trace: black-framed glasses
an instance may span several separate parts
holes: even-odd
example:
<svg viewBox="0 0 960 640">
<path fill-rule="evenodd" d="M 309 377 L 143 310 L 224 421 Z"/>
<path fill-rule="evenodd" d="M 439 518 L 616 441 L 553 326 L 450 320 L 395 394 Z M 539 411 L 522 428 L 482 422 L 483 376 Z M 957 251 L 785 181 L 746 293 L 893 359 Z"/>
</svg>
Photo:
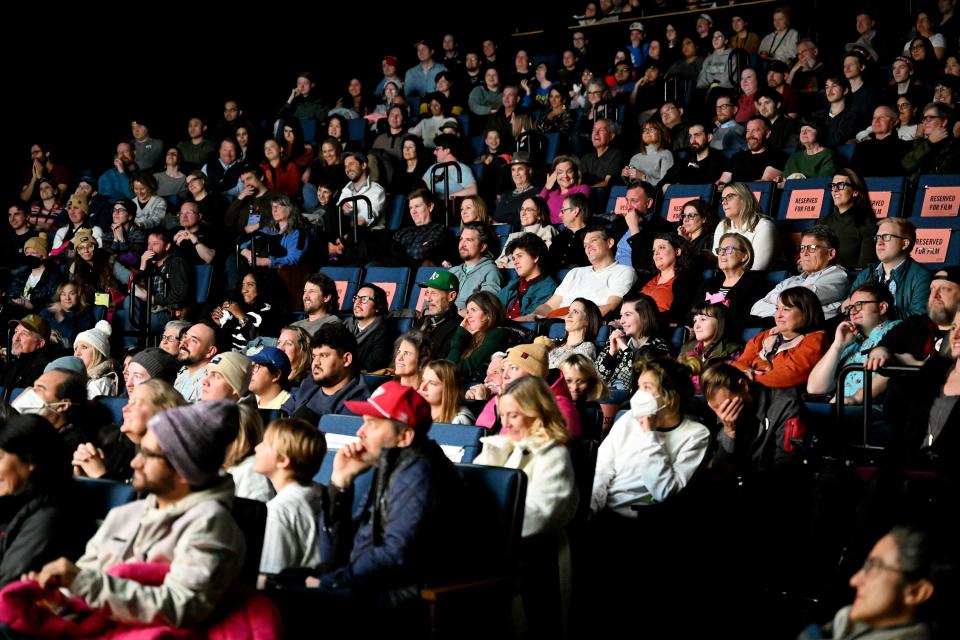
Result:
<svg viewBox="0 0 960 640">
<path fill-rule="evenodd" d="M 834 183 L 829 183 L 829 187 L 831 191 L 841 191 L 851 187 L 851 184 L 848 182 L 838 182 Z"/>
<path fill-rule="evenodd" d="M 740 248 L 729 246 L 725 247 L 717 247 L 714 251 L 717 256 L 723 255 L 731 255 L 735 252 L 740 252 Z"/>
<path fill-rule="evenodd" d="M 890 233 L 885 233 L 881 234 L 878 234 L 872 237 L 875 243 L 881 241 L 885 243 L 890 242 L 894 238 L 901 239 L 907 239 L 906 237 Z"/>
<path fill-rule="evenodd" d="M 720 198 L 721 204 L 725 204 L 729 202 L 733 199 L 739 197 L 738 194 L 734 193 L 730 193 L 726 195 L 725 195 Z"/>
<path fill-rule="evenodd" d="M 873 557 L 868 557 L 865 561 L 861 569 L 865 574 L 869 574 L 874 570 L 884 570 L 899 573 L 903 572 L 902 568 L 895 567 L 887 564 L 879 558 Z"/>
<path fill-rule="evenodd" d="M 913 104 L 910 102 L 904 102 L 897 104 L 897 109 L 900 111 L 906 110 L 913 107 Z"/>
<path fill-rule="evenodd" d="M 175 342 L 179 342 L 180 338 L 176 336 L 170 335 L 163 335 L 161 338 L 160 342 L 162 343 Z"/>
<path fill-rule="evenodd" d="M 926 123 L 935 120 L 942 119 L 942 116 L 936 115 L 924 115 L 922 119 L 922 122 Z"/>
<path fill-rule="evenodd" d="M 726 104 L 717 104 L 716 107 L 717 110 L 724 109 L 732 108 L 734 106 L 731 102 Z"/>
<path fill-rule="evenodd" d="M 374 300 L 373 296 L 359 295 L 353 295 L 353 302 L 359 302 L 365 304 Z"/>
<path fill-rule="evenodd" d="M 568 211 L 572 211 L 578 209 L 575 207 L 564 207 L 566 208 L 561 208 L 559 211 L 560 214 L 564 213 Z"/>
<path fill-rule="evenodd" d="M 685 221 L 686 220 L 693 220 L 701 216 L 700 215 L 699 213 L 685 213 L 680 215 L 680 219 Z"/>
<path fill-rule="evenodd" d="M 816 250 L 826 248 L 825 246 L 813 244 L 807 245 L 799 245 L 798 249 L 800 253 L 814 253 Z"/>
<path fill-rule="evenodd" d="M 864 306 L 870 304 L 877 304 L 880 302 L 876 300 L 868 300 L 866 301 L 860 301 L 853 303 L 846 307 L 845 313 L 849 314 L 854 311 L 861 312 Z"/>
</svg>

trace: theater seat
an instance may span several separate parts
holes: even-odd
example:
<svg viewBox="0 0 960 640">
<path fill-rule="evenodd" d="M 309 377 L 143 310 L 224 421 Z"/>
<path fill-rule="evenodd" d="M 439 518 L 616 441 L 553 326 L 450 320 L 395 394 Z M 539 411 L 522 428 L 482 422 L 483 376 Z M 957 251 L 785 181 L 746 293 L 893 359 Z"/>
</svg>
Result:
<svg viewBox="0 0 960 640">
<path fill-rule="evenodd" d="M 405 267 L 368 267 L 364 275 L 363 282 L 377 285 L 387 293 L 388 309 L 392 311 L 403 309 L 406 302 L 410 279 L 410 270 Z"/>
<path fill-rule="evenodd" d="M 339 308 L 340 311 L 350 311 L 352 308 L 352 298 L 356 293 L 360 281 L 361 271 L 360 267 L 321 267 L 320 272 L 328 276 L 335 282 L 340 303 Z"/>
</svg>

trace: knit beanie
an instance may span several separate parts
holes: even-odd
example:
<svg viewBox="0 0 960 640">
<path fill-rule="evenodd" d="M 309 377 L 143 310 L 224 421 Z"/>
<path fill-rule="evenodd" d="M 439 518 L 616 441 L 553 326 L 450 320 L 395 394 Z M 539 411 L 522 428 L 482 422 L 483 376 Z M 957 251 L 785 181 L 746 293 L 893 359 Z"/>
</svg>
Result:
<svg viewBox="0 0 960 640">
<path fill-rule="evenodd" d="M 524 344 L 512 348 L 508 350 L 505 362 L 514 364 L 529 374 L 538 377 L 544 378 L 548 371 L 548 361 L 547 356 L 548 350 L 543 344 Z"/>
<path fill-rule="evenodd" d="M 109 322 L 105 320 L 101 320 L 96 323 L 94 328 L 79 333 L 74 340 L 74 343 L 83 342 L 89 345 L 106 357 L 110 357 L 110 346 L 109 339 L 112 333 L 112 328 Z"/>
<path fill-rule="evenodd" d="M 79 357 L 73 356 L 63 356 L 48 363 L 44 369 L 43 373 L 47 373 L 54 370 L 63 370 L 70 371 L 79 375 L 85 380 L 87 376 L 86 368 L 83 362 Z"/>
<path fill-rule="evenodd" d="M 227 401 L 203 401 L 190 405 L 169 409 L 158 414 L 149 420 L 147 427 L 153 431 L 162 450 L 173 469 L 192 487 L 205 487 L 217 479 L 224 460 L 227 447 L 236 439 L 239 431 L 239 412 L 235 403 Z"/>
<path fill-rule="evenodd" d="M 25 241 L 24 246 L 24 250 L 32 248 L 37 251 L 42 259 L 46 259 L 49 255 L 49 244 L 45 236 L 41 235 L 36 237 L 31 238 Z"/>
<path fill-rule="evenodd" d="M 175 358 L 161 349 L 156 347 L 149 347 L 138 353 L 132 358 L 131 362 L 139 364 L 150 373 L 151 378 L 156 378 L 172 384 L 176 378 L 179 369 L 179 365 Z"/>
<path fill-rule="evenodd" d="M 239 353 L 233 352 L 227 352 L 213 356 L 207 368 L 207 374 L 214 372 L 220 373 L 241 398 L 249 393 L 249 385 L 252 374 L 252 364 L 249 358 Z"/>
</svg>

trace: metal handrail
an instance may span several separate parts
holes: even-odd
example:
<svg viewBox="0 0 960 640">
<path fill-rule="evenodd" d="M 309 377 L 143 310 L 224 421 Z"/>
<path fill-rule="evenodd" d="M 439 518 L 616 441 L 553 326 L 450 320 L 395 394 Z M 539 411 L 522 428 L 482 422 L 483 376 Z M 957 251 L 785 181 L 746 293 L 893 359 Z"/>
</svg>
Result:
<svg viewBox="0 0 960 640">
<path fill-rule="evenodd" d="M 879 450 L 883 448 L 869 444 L 869 429 L 871 420 L 873 400 L 872 391 L 872 375 L 875 373 L 889 377 L 908 375 L 914 375 L 919 371 L 919 367 L 900 365 L 891 365 L 882 367 L 875 372 L 867 369 L 865 363 L 850 363 L 840 368 L 837 373 L 836 384 L 836 417 L 838 427 L 843 424 L 845 397 L 842 390 L 845 379 L 850 373 L 859 372 L 864 373 L 863 390 L 864 394 L 863 403 L 864 410 L 862 432 L 862 448 Z"/>
<path fill-rule="evenodd" d="M 343 222 L 344 210 L 348 203 L 353 204 L 352 210 L 353 212 L 353 240 L 354 244 L 358 244 L 359 209 L 357 205 L 361 202 L 365 202 L 372 218 L 373 209 L 371 200 L 365 195 L 359 194 L 342 199 L 338 204 L 338 237 L 344 238 Z"/>
<path fill-rule="evenodd" d="M 454 200 L 450 193 L 449 186 L 449 176 L 451 168 L 455 169 L 457 176 L 457 181 L 462 182 L 463 176 L 462 169 L 458 161 L 446 161 L 448 162 L 438 163 L 432 167 L 431 172 L 432 191 L 436 194 L 436 185 L 442 181 L 444 186 L 445 201 L 445 226 L 450 226 L 449 216 Z M 442 180 L 439 175 L 442 170 Z"/>
</svg>

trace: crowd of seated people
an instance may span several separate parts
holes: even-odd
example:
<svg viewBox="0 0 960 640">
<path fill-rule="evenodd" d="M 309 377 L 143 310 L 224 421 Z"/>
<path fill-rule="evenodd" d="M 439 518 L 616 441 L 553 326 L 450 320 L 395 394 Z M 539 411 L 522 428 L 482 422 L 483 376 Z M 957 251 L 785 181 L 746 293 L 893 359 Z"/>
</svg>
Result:
<svg viewBox="0 0 960 640">
<path fill-rule="evenodd" d="M 524 49 L 507 60 L 492 40 L 464 50 L 447 34 L 441 47 L 422 39 L 405 74 L 394 55 L 384 56 L 379 83 L 355 77 L 335 104 L 303 70 L 288 98 L 259 124 L 231 98 L 216 128 L 192 116 L 184 142 L 167 147 L 136 120 L 110 166 L 97 179 L 35 144 L 1 241 L 0 320 L 11 329 L 0 377 L 2 418 L 0 486 L 0 587 L 30 578 L 67 589 L 113 624 L 193 626 L 215 619 L 250 545 L 230 513 L 235 497 L 265 503 L 266 523 L 257 583 L 289 620 L 300 620 L 307 602 L 345 615 L 377 608 L 408 624 L 415 587 L 445 573 L 439 553 L 468 528 L 463 481 L 427 433 L 433 424 L 480 428 L 477 464 L 522 469 L 526 477 L 520 595 L 532 636 L 550 635 L 565 625 L 571 580 L 581 608 L 602 602 L 581 580 L 616 577 L 616 563 L 649 520 L 678 517 L 667 505 L 743 514 L 726 541 L 757 527 L 760 557 L 804 517 L 811 548 L 832 549 L 837 563 L 867 561 L 849 583 L 859 590 L 885 570 L 900 572 L 898 616 L 868 612 L 860 598 L 832 621 L 842 633 L 928 623 L 921 615 L 945 588 L 908 550 L 927 543 L 894 524 L 894 516 L 956 504 L 960 414 L 960 266 L 916 250 L 929 223 L 903 211 L 875 214 L 870 179 L 903 177 L 908 198 L 922 198 L 922 175 L 959 175 L 960 30 L 950 1 L 919 13 L 908 34 L 860 9 L 846 43 L 817 43 L 791 28 L 789 7 L 690 13 L 690 22 L 635 21 L 638 2 L 591 2 L 579 23 L 585 27 L 632 19 L 609 60 L 581 29 L 562 45 L 561 65 L 532 59 Z M 96 533 L 78 520 L 72 537 L 59 524 L 74 515 L 69 475 L 130 484 L 144 499 L 112 511 Z M 835 588 L 837 578 L 816 562 L 779 572 L 753 555 L 747 572 L 767 587 Z M 819 216 L 781 216 L 794 181 L 815 178 Z M 336 415 L 360 416 L 356 441 L 324 440 L 322 419 Z M 142 563 L 169 566 L 152 587 L 113 575 L 114 567 Z M 830 466 L 856 465 L 862 453 L 874 464 L 858 481 Z M 937 499 L 913 501 L 917 481 Z M 372 492 L 359 512 L 352 495 L 358 491 Z M 284 596 L 291 580 L 310 589 Z M 834 419 L 836 403 L 855 417 Z M 623 566 L 644 571 L 638 555 Z M 674 186 L 692 189 L 673 201 Z M 370 467 L 380 480 L 361 482 Z"/>
</svg>

